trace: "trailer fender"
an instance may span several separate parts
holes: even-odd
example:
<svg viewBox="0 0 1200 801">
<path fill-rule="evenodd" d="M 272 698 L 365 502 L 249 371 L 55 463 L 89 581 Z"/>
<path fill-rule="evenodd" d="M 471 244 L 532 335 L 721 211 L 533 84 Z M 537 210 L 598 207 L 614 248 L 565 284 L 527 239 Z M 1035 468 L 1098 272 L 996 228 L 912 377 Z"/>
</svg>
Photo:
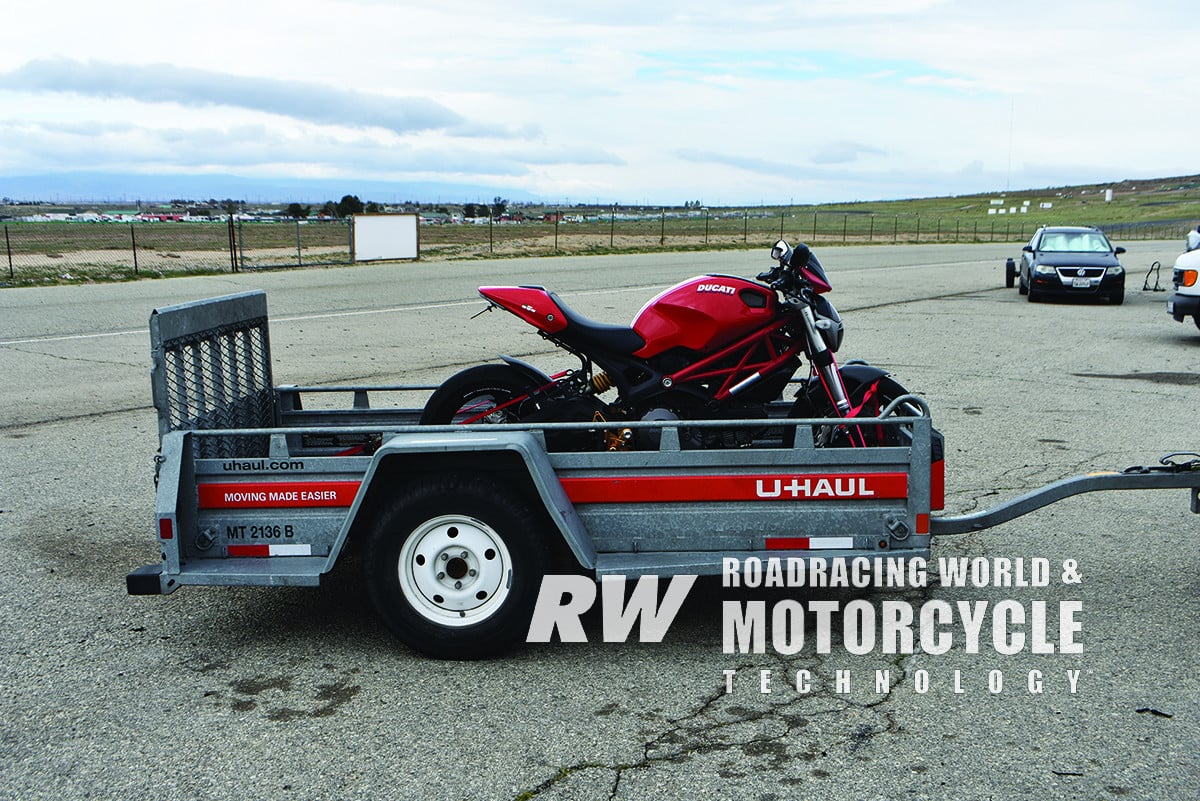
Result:
<svg viewBox="0 0 1200 801">
<path fill-rule="evenodd" d="M 376 508 L 389 497 L 395 482 L 436 472 L 472 473 L 485 472 L 517 480 L 532 502 L 540 504 L 552 526 L 561 537 L 582 569 L 595 570 L 596 553 L 592 540 L 558 479 L 539 439 L 529 431 L 466 432 L 459 430 L 438 431 L 432 427 L 430 433 L 404 433 L 387 439 L 375 454 L 340 532 L 331 549 L 326 570 L 331 569 L 351 533 L 356 527 L 369 524 Z"/>
</svg>

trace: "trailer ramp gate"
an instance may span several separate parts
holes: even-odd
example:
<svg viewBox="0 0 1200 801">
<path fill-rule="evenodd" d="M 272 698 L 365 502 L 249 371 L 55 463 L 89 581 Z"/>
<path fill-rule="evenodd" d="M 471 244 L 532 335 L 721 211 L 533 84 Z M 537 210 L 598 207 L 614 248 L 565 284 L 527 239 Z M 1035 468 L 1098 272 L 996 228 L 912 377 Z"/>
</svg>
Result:
<svg viewBox="0 0 1200 801">
<path fill-rule="evenodd" d="M 152 393 L 158 416 L 160 439 L 171 431 L 269 428 L 278 424 L 278 409 L 271 369 L 266 294 L 260 290 L 220 298 L 219 302 L 197 301 L 154 310 L 150 319 L 152 358 Z M 207 438 L 198 443 L 200 458 L 266 456 L 268 438 L 262 436 L 245 438 Z"/>
</svg>

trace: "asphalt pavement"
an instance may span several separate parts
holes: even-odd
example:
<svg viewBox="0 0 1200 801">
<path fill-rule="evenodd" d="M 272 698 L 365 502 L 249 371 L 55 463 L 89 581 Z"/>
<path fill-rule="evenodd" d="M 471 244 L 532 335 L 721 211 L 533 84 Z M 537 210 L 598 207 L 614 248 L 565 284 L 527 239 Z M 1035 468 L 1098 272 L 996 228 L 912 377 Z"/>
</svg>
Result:
<svg viewBox="0 0 1200 801">
<path fill-rule="evenodd" d="M 1079 603 L 1081 653 L 998 653 L 987 628 L 977 650 L 958 639 L 947 653 L 851 654 L 838 637 L 830 654 L 723 654 L 721 600 L 778 602 L 798 591 L 730 591 L 703 580 L 661 643 L 602 643 L 598 620 L 590 620 L 588 643 L 535 645 L 487 663 L 424 659 L 395 642 L 374 616 L 353 563 L 342 564 L 321 588 L 184 589 L 168 597 L 128 597 L 123 576 L 158 556 L 153 532 L 155 417 L 150 402 L 147 321 L 153 307 L 256 288 L 267 289 L 276 384 L 435 383 L 461 368 L 508 352 L 550 371 L 573 364 L 509 314 L 483 314 L 478 284 L 544 284 L 582 313 L 607 322 L 626 322 L 657 291 L 700 272 L 752 275 L 771 265 L 765 251 L 395 264 L 0 291 L 0 798 L 388 799 L 1191 798 L 1200 784 L 1199 525 L 1184 490 L 1100 493 L 1073 498 L 991 530 L 936 540 L 933 558 L 1046 559 L 1053 579 L 1044 587 L 949 586 L 824 592 L 823 598 L 1021 604 Z M 825 248 L 819 250 L 847 328 L 839 358 L 866 358 L 927 399 L 947 441 L 947 514 L 980 509 L 1065 476 L 1155 462 L 1165 452 L 1200 450 L 1196 429 L 1200 383 L 1200 330 L 1165 315 L 1165 293 L 1140 292 L 1145 269 L 1159 259 L 1167 287 L 1177 242 L 1128 242 L 1125 304 L 1031 303 L 1003 285 L 1003 261 L 1018 245 Z"/>
</svg>

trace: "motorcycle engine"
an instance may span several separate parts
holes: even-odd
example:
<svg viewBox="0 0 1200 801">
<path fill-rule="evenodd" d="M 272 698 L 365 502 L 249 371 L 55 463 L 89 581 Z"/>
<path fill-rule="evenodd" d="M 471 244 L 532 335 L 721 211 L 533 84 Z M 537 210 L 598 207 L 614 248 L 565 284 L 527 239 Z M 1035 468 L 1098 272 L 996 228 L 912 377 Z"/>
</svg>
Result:
<svg viewBox="0 0 1200 801">
<path fill-rule="evenodd" d="M 755 436 L 763 430 L 749 427 L 730 428 L 682 426 L 678 428 L 680 445 L 684 449 L 725 449 L 747 447 L 752 444 Z M 710 416 L 702 419 L 727 419 L 732 420 L 755 419 L 767 419 L 768 415 L 763 407 L 755 405 L 725 410 L 715 417 Z M 661 442 L 661 428 L 644 428 L 636 431 L 636 445 L 638 449 L 659 450 Z M 684 419 L 674 410 L 663 408 L 654 408 L 640 418 L 644 421 L 675 421 Z"/>
</svg>

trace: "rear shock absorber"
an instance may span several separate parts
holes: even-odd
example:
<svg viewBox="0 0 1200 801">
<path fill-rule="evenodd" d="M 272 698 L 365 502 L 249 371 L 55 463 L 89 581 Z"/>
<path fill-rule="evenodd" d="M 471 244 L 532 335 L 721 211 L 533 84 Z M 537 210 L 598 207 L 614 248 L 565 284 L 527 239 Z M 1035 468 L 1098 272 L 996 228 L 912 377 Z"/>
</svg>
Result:
<svg viewBox="0 0 1200 801">
<path fill-rule="evenodd" d="M 615 386 L 611 378 L 604 372 L 602 371 L 593 375 L 591 379 L 591 385 L 594 392 L 598 395 L 603 393 Z"/>
</svg>

